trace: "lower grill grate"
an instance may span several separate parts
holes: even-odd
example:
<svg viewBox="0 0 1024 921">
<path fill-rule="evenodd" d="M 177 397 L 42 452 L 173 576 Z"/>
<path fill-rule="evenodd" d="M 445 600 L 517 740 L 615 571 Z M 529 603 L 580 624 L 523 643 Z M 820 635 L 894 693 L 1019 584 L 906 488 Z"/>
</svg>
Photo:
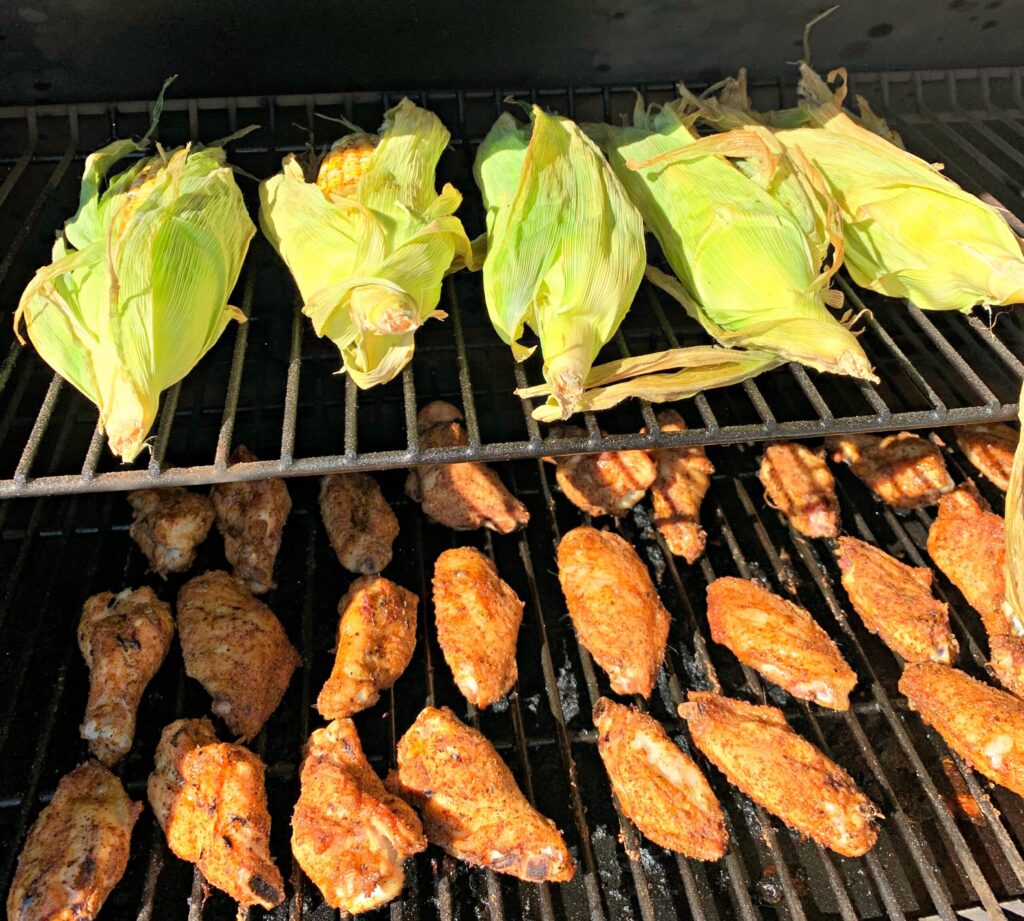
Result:
<svg viewBox="0 0 1024 921">
<path fill-rule="evenodd" d="M 843 859 L 801 839 L 735 791 L 697 755 L 728 814 L 733 848 L 724 860 L 708 865 L 686 860 L 644 841 L 617 812 L 596 748 L 589 708 L 609 685 L 574 638 L 558 587 L 553 549 L 560 534 L 582 522 L 580 514 L 550 486 L 551 468 L 532 461 L 505 465 L 501 475 L 529 507 L 533 521 L 524 533 L 507 537 L 454 533 L 424 520 L 417 506 L 401 499 L 402 475 L 392 470 L 379 476 L 402 524 L 389 577 L 421 594 L 418 653 L 408 671 L 376 707 L 355 718 L 366 750 L 380 773 L 392 765 L 395 742 L 424 704 L 447 705 L 480 727 L 507 760 L 527 795 L 562 828 L 580 866 L 576 878 L 565 886 L 534 886 L 467 867 L 431 848 L 410 863 L 403 897 L 378 915 L 404 919 L 549 919 L 792 918 L 952 917 L 975 905 L 1000 918 L 1002 904 L 1024 893 L 1024 803 L 973 774 L 911 713 L 895 689 L 900 664 L 848 611 L 828 545 L 800 538 L 764 503 L 756 476 L 756 447 L 709 448 L 718 469 L 702 515 L 709 535 L 707 556 L 695 567 L 680 566 L 661 549 L 642 507 L 619 526 L 649 560 L 673 618 L 668 657 L 648 708 L 685 748 L 688 740 L 674 709 L 689 688 L 710 688 L 782 706 L 796 729 L 845 766 L 885 813 L 879 844 L 862 860 Z M 6 892 L 24 833 L 63 774 L 84 758 L 86 749 L 76 733 L 86 698 L 87 673 L 75 645 L 75 626 L 83 599 L 91 592 L 154 581 L 127 533 L 129 509 L 122 495 L 52 498 L 12 504 L 0 547 L 0 765 L 0 888 Z M 316 511 L 316 483 L 301 479 L 290 486 L 295 503 L 278 566 L 279 587 L 268 599 L 306 661 L 254 747 L 267 763 L 273 850 L 289 884 L 289 900 L 270 917 L 308 921 L 336 917 L 291 861 L 288 842 L 301 745 L 320 720 L 310 706 L 331 668 L 337 601 L 350 580 L 333 558 Z M 768 687 L 708 637 L 704 613 L 705 585 L 719 575 L 751 576 L 808 608 L 835 639 L 860 678 L 848 714 L 814 709 Z M 527 603 L 519 645 L 519 683 L 507 702 L 478 714 L 459 697 L 436 642 L 429 596 L 433 559 L 455 543 L 471 543 L 493 555 L 501 574 Z M 136 828 L 128 872 L 108 903 L 105 918 L 231 919 L 237 907 L 168 852 L 148 808 Z M 199 686 L 184 676 L 177 643 L 144 697 L 135 747 L 119 768 L 131 796 L 142 800 L 159 731 L 176 716 L 206 714 L 209 702 Z M 894 514 L 844 469 L 837 472 L 844 529 L 914 564 L 927 563 L 924 544 L 932 512 Z M 964 668 L 980 675 L 986 647 L 978 618 L 940 576 L 937 590 L 950 604 Z M 192 573 L 224 565 L 216 534 L 206 542 Z M 955 479 L 971 475 L 965 461 L 950 449 L 946 455 Z M 183 579 L 177 577 L 159 590 L 169 600 Z M 1000 496 L 980 482 L 996 509 Z"/>
</svg>

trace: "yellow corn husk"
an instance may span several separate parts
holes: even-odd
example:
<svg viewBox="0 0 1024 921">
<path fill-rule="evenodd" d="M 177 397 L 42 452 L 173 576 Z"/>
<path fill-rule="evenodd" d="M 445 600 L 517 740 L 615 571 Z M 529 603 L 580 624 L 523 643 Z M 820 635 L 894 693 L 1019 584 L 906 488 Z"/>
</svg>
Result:
<svg viewBox="0 0 1024 921">
<path fill-rule="evenodd" d="M 39 354 L 51 367 L 97 405 L 111 450 L 128 463 L 143 449 L 156 415 L 161 392 L 183 378 L 215 343 L 231 319 L 245 322 L 244 313 L 227 304 L 255 229 L 221 147 L 197 149 L 191 145 L 145 158 L 118 174 L 109 176 L 114 164 L 148 144 L 117 140 L 86 159 L 79 209 L 54 246 L 51 264 L 38 270 L 22 295 L 13 321 L 20 338 L 20 323 Z M 155 110 L 154 125 L 162 106 L 162 94 Z"/>
<path fill-rule="evenodd" d="M 820 370 L 876 380 L 854 333 L 836 319 L 827 307 L 842 305 L 841 293 L 829 289 L 829 282 L 842 258 L 842 240 L 834 206 L 813 170 L 801 169 L 765 128 L 755 126 L 700 140 L 677 104 L 647 111 L 638 99 L 632 127 L 592 126 L 614 169 L 658 241 L 678 281 L 650 268 L 648 278 L 677 298 L 686 310 L 722 345 L 758 349 Z M 749 176 L 725 158 L 744 158 L 759 165 Z M 835 250 L 832 265 L 822 268 L 831 245 Z"/>
<path fill-rule="evenodd" d="M 543 371 L 559 419 L 575 413 L 590 368 L 602 346 L 611 339 L 630 307 L 643 274 L 645 259 L 642 221 L 596 145 L 569 119 L 547 114 L 534 105 L 530 124 L 522 125 L 506 112 L 496 121 L 479 149 L 473 170 L 487 210 L 487 256 L 482 268 L 485 299 L 492 324 L 520 362 L 534 350 L 519 343 L 527 326 L 537 334 L 544 360 Z"/>
<path fill-rule="evenodd" d="M 260 184 L 260 222 L 266 235 L 289 268 L 304 301 L 303 312 L 310 317 L 317 334 L 331 339 L 341 352 L 343 369 L 361 389 L 391 381 L 413 357 L 415 331 L 428 319 L 445 317 L 437 308 L 443 277 L 453 268 L 474 263 L 470 243 L 455 213 L 462 195 L 449 183 L 437 194 L 434 170 L 451 136 L 435 115 L 404 99 L 387 113 L 378 137 L 359 131 L 336 142 L 321 166 L 316 182 L 307 181 L 299 161 L 293 155 L 284 159 L 282 172 Z"/>
<path fill-rule="evenodd" d="M 922 309 L 970 311 L 975 305 L 1006 305 L 1024 301 L 1024 255 L 1021 242 L 996 209 L 961 189 L 934 166 L 905 151 L 853 119 L 841 106 L 845 96 L 845 71 L 837 70 L 828 77 L 842 76 L 842 83 L 834 94 L 809 65 L 801 64 L 801 108 L 810 127 L 776 130 L 775 136 L 789 151 L 798 151 L 820 172 L 841 211 L 848 269 L 856 284 L 892 297 L 906 298 Z M 758 119 L 750 110 L 741 81 L 731 81 L 718 99 L 688 99 L 708 122 L 723 129 Z"/>
</svg>

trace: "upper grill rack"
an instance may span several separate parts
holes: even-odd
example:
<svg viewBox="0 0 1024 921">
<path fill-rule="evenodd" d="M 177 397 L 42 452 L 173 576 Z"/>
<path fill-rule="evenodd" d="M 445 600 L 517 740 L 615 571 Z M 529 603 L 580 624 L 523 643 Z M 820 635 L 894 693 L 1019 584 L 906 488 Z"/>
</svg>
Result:
<svg viewBox="0 0 1024 921">
<path fill-rule="evenodd" d="M 149 457 L 130 469 L 119 466 L 106 448 L 93 407 L 2 328 L 0 358 L 0 497 L 90 492 L 406 466 L 419 463 L 527 458 L 553 454 L 697 443 L 725 443 L 974 422 L 1013 417 L 1024 368 L 1024 326 L 1015 314 L 992 323 L 982 316 L 931 314 L 856 289 L 840 278 L 850 306 L 864 313 L 862 342 L 884 383 L 875 387 L 789 365 L 742 385 L 709 392 L 682 406 L 690 429 L 682 433 L 660 433 L 651 406 L 635 400 L 600 417 L 584 414 L 587 433 L 583 438 L 547 438 L 513 389 L 540 381 L 539 358 L 516 367 L 486 319 L 478 276 L 461 273 L 446 282 L 441 305 L 451 319 L 419 330 L 415 360 L 393 384 L 362 393 L 349 380 L 330 376 L 340 363 L 331 343 L 316 339 L 300 311 L 290 279 L 268 245 L 255 240 L 235 300 L 251 319 L 227 333 L 198 367 L 164 396 Z M 1020 233 L 1024 199 L 1022 68 L 859 75 L 850 86 L 870 99 L 903 135 L 911 150 L 945 165 L 948 174 L 967 188 L 1003 205 Z M 52 232 L 74 211 L 78 186 L 77 161 L 112 136 L 143 132 L 152 104 L 119 103 L 0 108 L 0 162 L 8 169 L 0 188 L 0 299 L 12 309 L 34 268 L 46 261 Z M 280 154 L 293 149 L 321 124 L 315 114 L 340 114 L 372 127 L 400 93 L 169 100 L 160 129 L 165 144 L 224 135 L 253 120 L 264 126 L 233 149 L 232 162 L 262 178 L 277 169 Z M 452 145 L 439 170 L 467 195 L 461 214 L 472 235 L 483 228 L 470 169 L 474 147 L 501 108 L 506 91 L 421 92 L 413 98 L 437 112 L 452 131 Z M 622 330 L 600 359 L 709 341 L 703 332 L 645 283 Z M 508 91 L 584 120 L 614 119 L 631 108 L 636 89 L 655 101 L 672 97 L 671 86 Z M 424 450 L 413 424 L 418 404 L 462 396 L 470 442 L 466 447 Z M 792 89 L 774 84 L 754 87 L 754 103 L 772 108 L 788 100 Z M 264 461 L 228 466 L 230 447 L 244 440 Z M 477 386 L 463 386 L 472 368 Z"/>
</svg>

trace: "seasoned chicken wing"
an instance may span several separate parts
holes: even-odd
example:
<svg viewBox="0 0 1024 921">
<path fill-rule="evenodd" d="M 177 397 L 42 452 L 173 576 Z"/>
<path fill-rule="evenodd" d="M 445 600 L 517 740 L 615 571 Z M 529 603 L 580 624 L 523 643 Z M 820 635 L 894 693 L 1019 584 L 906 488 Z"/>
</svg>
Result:
<svg viewBox="0 0 1024 921">
<path fill-rule="evenodd" d="M 515 593 L 499 576 L 493 561 L 470 546 L 445 550 L 436 560 L 433 579 L 433 599 L 438 640 L 458 688 L 469 701 L 482 710 L 506 695 L 517 679 L 516 646 L 524 605 Z"/>
<path fill-rule="evenodd" d="M 974 679 L 958 669 L 934 663 L 918 663 L 907 667 L 900 678 L 899 689 L 906 697 L 911 708 L 918 712 L 924 722 L 934 728 L 954 751 L 976 770 L 1016 793 L 1024 796 L 1024 702 L 1013 696 Z"/>
<path fill-rule="evenodd" d="M 722 810 L 707 781 L 697 766 L 669 737 L 660 723 L 634 708 L 621 705 L 601 697 L 594 706 L 593 717 L 598 733 L 598 750 L 624 814 L 631 819 L 645 836 L 661 846 L 699 860 L 716 860 L 725 855 L 729 841 Z"/>
<path fill-rule="evenodd" d="M 1014 454 L 1019 440 L 1019 431 L 1004 423 L 980 423 L 980 424 L 960 426 L 954 429 L 957 445 L 974 467 L 1002 491 L 1007 492 Z"/>
<path fill-rule="evenodd" d="M 837 646 L 806 610 L 762 588 L 749 580 L 724 576 L 709 584 L 707 591 L 707 616 L 713 639 L 729 648 L 740 660 L 794 696 L 836 710 L 849 710 L 849 694 L 858 681 L 856 675 L 843 658 Z"/>
<path fill-rule="evenodd" d="M 353 914 L 374 909 L 392 900 L 400 893 L 404 883 L 403 863 L 406 858 L 427 848 L 419 818 L 408 804 L 387 790 L 365 757 L 353 722 L 344 718 L 314 732 L 309 739 L 300 774 L 301 791 L 292 816 L 292 851 L 300 866 L 320 890 L 329 905 Z"/>
<path fill-rule="evenodd" d="M 641 500 L 657 477 L 657 467 L 645 451 L 634 450 L 561 456 L 545 458 L 556 466 L 556 480 L 563 493 L 573 504 L 591 516 L 623 516 Z M 586 431 L 578 426 L 557 425 L 551 428 L 551 437 L 562 438 L 585 437 Z"/>
<path fill-rule="evenodd" d="M 326 475 L 321 481 L 319 502 L 322 519 L 332 546 L 341 565 L 350 572 L 364 574 L 380 573 L 392 560 L 392 545 L 399 532 L 398 521 L 390 506 L 384 498 L 375 479 L 363 473 Z"/>
<path fill-rule="evenodd" d="M 896 508 L 910 509 L 935 504 L 941 495 L 955 488 L 940 451 L 932 441 L 915 434 L 902 432 L 881 437 L 865 434 L 829 437 L 826 441 L 827 447 L 833 451 L 833 461 L 846 463 L 880 498 Z"/>
<path fill-rule="evenodd" d="M 318 695 L 317 708 L 326 719 L 346 717 L 372 706 L 379 700 L 381 691 L 391 687 L 406 669 L 412 658 L 416 642 L 417 595 L 381 576 L 362 576 L 354 581 L 339 603 L 340 618 L 335 662 L 331 674 Z"/>
<path fill-rule="evenodd" d="M 261 480 L 225 483 L 214 486 L 211 495 L 217 526 L 224 539 L 225 556 L 232 566 L 234 575 L 243 580 L 254 594 L 262 594 L 276 587 L 273 577 L 275 563 L 281 545 L 284 526 L 292 507 L 288 490 L 283 479 L 270 478 Z M 243 445 L 238 445 L 229 457 L 232 464 L 257 461 L 257 457 Z"/>
<path fill-rule="evenodd" d="M 148 799 L 173 854 L 196 865 L 209 883 L 220 889 L 245 906 L 259 905 L 269 910 L 284 901 L 283 880 L 269 851 L 270 820 L 264 782 L 265 768 L 258 756 L 240 745 L 219 742 L 208 719 L 178 720 L 164 728 L 155 756 L 155 768 L 148 778 Z"/>
<path fill-rule="evenodd" d="M 862 793 L 848 773 L 790 728 L 782 712 L 775 707 L 753 704 L 707 692 L 690 692 L 688 702 L 679 706 L 679 715 L 687 721 L 693 742 L 733 785 L 796 831 L 846 857 L 860 857 L 870 850 L 878 837 L 873 821 L 881 815 L 873 803 Z"/>
<path fill-rule="evenodd" d="M 147 558 L 153 571 L 166 580 L 167 574 L 187 571 L 195 560 L 196 548 L 205 540 L 214 519 L 214 510 L 209 497 L 177 487 L 132 491 L 127 496 L 133 510 L 133 518 L 129 533 Z"/>
<path fill-rule="evenodd" d="M 796 442 L 779 442 L 766 445 L 758 476 L 765 489 L 766 502 L 785 515 L 791 526 L 806 537 L 834 537 L 838 534 L 839 520 L 839 506 L 835 490 L 835 481 L 825 461 L 823 449 L 812 449 Z"/>
<path fill-rule="evenodd" d="M 419 808 L 427 839 L 459 859 L 531 882 L 564 882 L 572 878 L 576 867 L 556 825 L 537 811 L 520 791 L 510 770 L 483 734 L 459 721 L 448 708 L 425 707 L 397 745 L 398 767 L 387 777 L 387 787 Z"/>
<path fill-rule="evenodd" d="M 649 452 L 656 466 L 657 477 L 651 486 L 651 495 L 655 525 L 661 534 L 670 552 L 692 564 L 703 554 L 706 542 L 706 534 L 700 523 L 700 506 L 709 488 L 714 468 L 701 445 L 676 448 L 668 448 Z M 658 413 L 657 419 L 662 432 L 685 431 L 685 423 L 677 411 L 669 409 Z"/>
<path fill-rule="evenodd" d="M 852 537 L 840 537 L 838 562 L 842 573 L 842 583 L 853 606 L 868 630 L 878 635 L 888 647 L 908 662 L 932 661 L 949 664 L 958 656 L 958 645 L 949 625 L 948 606 L 934 597 L 931 590 L 933 575 L 930 569 L 908 566 L 876 547 Z"/>
<path fill-rule="evenodd" d="M 406 495 L 421 504 L 426 515 L 435 521 L 455 530 L 472 530 L 483 527 L 506 535 L 523 527 L 529 522 L 529 514 L 524 505 L 510 493 L 493 470 L 484 463 L 466 462 L 446 465 L 428 465 L 410 469 L 405 486 Z M 416 418 L 422 449 L 468 445 L 468 437 L 460 422 L 462 414 L 450 404 L 438 400 L 422 408 Z"/>
<path fill-rule="evenodd" d="M 130 750 L 134 737 L 137 711 L 145 688 L 162 663 L 169 649 L 174 633 L 174 624 L 169 605 L 159 600 L 150 587 L 135 590 L 127 589 L 116 595 L 108 591 L 94 595 L 85 602 L 77 632 L 78 644 L 90 672 L 90 686 L 84 721 L 80 728 L 81 737 L 86 739 L 93 754 L 107 766 L 114 764 Z"/>
<path fill-rule="evenodd" d="M 581 525 L 564 535 L 558 547 L 559 578 L 570 616 L 582 644 L 609 677 L 612 689 L 619 694 L 650 695 L 665 652 L 670 616 L 662 604 L 647 569 L 630 544 L 616 534 Z"/>
<path fill-rule="evenodd" d="M 131 834 L 143 806 L 128 797 L 119 779 L 95 760 L 82 764 L 61 779 L 49 804 L 42 810 L 30 829 L 20 855 L 6 903 L 7 921 L 89 921 L 97 915 L 107 898 L 124 874 L 128 862 Z"/>
<path fill-rule="evenodd" d="M 178 627 L 186 673 L 200 683 L 213 699 L 212 709 L 243 741 L 254 737 L 279 704 L 294 671 L 302 662 L 277 618 L 267 606 L 255 599 L 241 580 L 222 571 L 212 571 L 190 580 L 179 591 L 177 602 Z"/>
</svg>

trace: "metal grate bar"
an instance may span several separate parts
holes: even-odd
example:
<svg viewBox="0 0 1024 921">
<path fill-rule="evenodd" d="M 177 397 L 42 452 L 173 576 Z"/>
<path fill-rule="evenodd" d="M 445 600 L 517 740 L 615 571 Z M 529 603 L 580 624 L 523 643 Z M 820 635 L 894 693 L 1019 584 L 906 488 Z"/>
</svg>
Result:
<svg viewBox="0 0 1024 921">
<path fill-rule="evenodd" d="M 222 419 L 215 453 L 214 466 L 220 470 L 226 467 L 231 447 L 249 332 L 249 322 L 240 325 L 236 333 L 235 343 L 225 397 Z M 241 310 L 247 318 L 250 316 L 256 273 L 251 263 L 247 271 Z"/>
<path fill-rule="evenodd" d="M 909 314 L 950 363 L 954 366 L 964 379 L 978 395 L 989 405 L 995 407 L 999 406 L 999 401 L 974 370 L 969 367 L 958 354 L 956 350 L 935 326 L 933 322 L 920 310 L 908 302 L 906 306 Z"/>
<path fill-rule="evenodd" d="M 291 463 L 294 459 L 301 365 L 302 318 L 301 305 L 297 300 L 293 314 L 290 353 L 288 364 L 280 454 L 281 464 L 285 466 Z M 353 454 L 355 447 L 355 404 L 353 399 L 351 434 Z M 346 408 L 345 437 L 347 455 L 350 435 L 349 413 Z M 353 386 L 350 379 L 346 379 L 346 397 Z"/>
</svg>

